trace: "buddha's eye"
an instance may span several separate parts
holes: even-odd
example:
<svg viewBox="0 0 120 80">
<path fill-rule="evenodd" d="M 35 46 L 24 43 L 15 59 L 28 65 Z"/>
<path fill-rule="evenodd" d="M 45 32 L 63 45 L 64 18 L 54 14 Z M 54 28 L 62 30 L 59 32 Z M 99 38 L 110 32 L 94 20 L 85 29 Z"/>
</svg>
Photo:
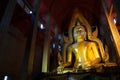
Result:
<svg viewBox="0 0 120 80">
<path fill-rule="evenodd" d="M 84 30 L 79 29 L 77 32 L 77 33 L 82 34 L 84 34 Z"/>
<path fill-rule="evenodd" d="M 81 31 L 81 34 L 84 35 L 86 33 L 83 31 Z"/>
</svg>

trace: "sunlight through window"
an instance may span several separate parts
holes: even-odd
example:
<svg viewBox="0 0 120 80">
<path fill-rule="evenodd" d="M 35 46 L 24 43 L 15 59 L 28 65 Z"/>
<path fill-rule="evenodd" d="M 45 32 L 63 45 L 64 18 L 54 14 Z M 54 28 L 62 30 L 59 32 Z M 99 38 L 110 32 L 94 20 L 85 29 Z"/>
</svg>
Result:
<svg viewBox="0 0 120 80">
<path fill-rule="evenodd" d="M 8 76 L 4 76 L 4 80 L 8 80 Z"/>
<path fill-rule="evenodd" d="M 31 11 L 28 13 L 32 14 L 34 12 Z"/>
<path fill-rule="evenodd" d="M 40 27 L 42 29 L 44 29 L 44 27 L 42 23 Z"/>
<path fill-rule="evenodd" d="M 113 20 L 115 25 L 117 23 L 117 19 L 115 18 Z"/>
</svg>

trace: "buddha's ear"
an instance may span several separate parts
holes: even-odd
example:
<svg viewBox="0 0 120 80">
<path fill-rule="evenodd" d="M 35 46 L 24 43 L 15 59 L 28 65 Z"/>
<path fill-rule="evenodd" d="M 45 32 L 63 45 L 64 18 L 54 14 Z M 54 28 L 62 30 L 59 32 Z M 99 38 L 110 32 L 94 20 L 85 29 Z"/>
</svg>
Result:
<svg viewBox="0 0 120 80">
<path fill-rule="evenodd" d="M 84 36 L 86 41 L 87 37 L 87 33 L 85 31 L 84 35 L 85 34 Z"/>
</svg>

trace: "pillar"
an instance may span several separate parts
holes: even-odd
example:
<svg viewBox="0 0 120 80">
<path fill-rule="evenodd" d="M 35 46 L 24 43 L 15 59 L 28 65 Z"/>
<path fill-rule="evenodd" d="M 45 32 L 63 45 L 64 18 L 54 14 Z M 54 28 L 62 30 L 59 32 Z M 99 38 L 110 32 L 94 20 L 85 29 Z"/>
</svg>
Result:
<svg viewBox="0 0 120 80">
<path fill-rule="evenodd" d="M 8 48 L 7 47 L 9 46 L 7 46 L 9 42 L 9 39 L 8 30 L 10 26 L 10 24 L 13 14 L 17 0 L 8 0 L 8 4 L 7 5 L 4 13 L 1 20 L 0 25 L 0 66 L 1 64 L 0 71 L 2 73 L 10 73 L 10 74 L 13 72 L 9 72 L 8 67 L 7 70 L 5 66 L 2 65 L 6 64 L 4 62 L 6 59 L 6 55 L 8 57 L 8 61 L 10 58 L 11 57 L 7 55 L 11 55 L 9 53 L 5 53 L 5 52 Z"/>
<path fill-rule="evenodd" d="M 8 3 L 5 11 L 0 23 L 0 33 L 3 32 L 7 32 L 9 27 L 9 25 L 11 21 L 15 7 L 17 0 L 9 0 L 9 2 Z"/>
<path fill-rule="evenodd" d="M 115 44 L 116 50 L 119 56 L 120 59 L 120 48 L 119 50 L 120 46 L 120 36 L 116 26 L 114 23 L 112 18 L 110 14 L 109 16 L 108 10 L 107 12 L 106 6 L 104 2 L 104 0 L 102 2 L 102 3 L 106 17 L 109 25 L 110 31 L 111 31 L 113 40 Z M 112 6 L 111 9 L 112 11 Z M 110 10 L 110 12 L 111 12 L 111 11 Z"/>
<path fill-rule="evenodd" d="M 42 67 L 42 72 L 48 72 L 48 71 L 49 67 L 48 69 L 49 65 L 49 59 L 50 51 L 49 53 L 50 47 L 50 15 L 48 14 L 46 22 L 46 28 L 44 41 L 44 45 L 43 54 Z"/>
<path fill-rule="evenodd" d="M 3 53 L 1 52 L 3 51 L 4 51 L 4 50 L 6 46 L 8 41 L 7 42 L 8 39 L 7 34 L 10 24 L 13 14 L 15 7 L 17 1 L 15 0 L 9 0 L 8 4 L 7 5 L 6 9 L 3 16 L 2 17 L 0 24 L 0 40 L 1 38 L 0 42 L 1 46 L 0 44 L 0 51 L 1 50 L 2 50 L 2 51 L 1 51 L 0 52 Z"/>
<path fill-rule="evenodd" d="M 40 1 L 41 0 L 36 0 L 34 1 L 33 14 L 31 16 L 31 25 L 29 29 L 29 33 L 27 38 L 25 51 L 24 56 L 22 68 L 22 71 L 21 80 L 31 80 L 32 78 L 31 79 L 33 68 L 34 58 L 36 42 L 37 29 L 38 25 L 39 15 Z"/>
</svg>

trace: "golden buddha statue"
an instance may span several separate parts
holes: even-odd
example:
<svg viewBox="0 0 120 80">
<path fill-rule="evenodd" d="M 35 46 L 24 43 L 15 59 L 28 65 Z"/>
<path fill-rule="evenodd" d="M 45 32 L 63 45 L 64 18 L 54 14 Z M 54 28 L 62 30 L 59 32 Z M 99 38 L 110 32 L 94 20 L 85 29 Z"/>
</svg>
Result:
<svg viewBox="0 0 120 80">
<path fill-rule="evenodd" d="M 103 47 L 102 43 L 97 37 L 97 29 L 94 34 L 93 32 L 92 34 L 91 27 L 84 17 L 77 11 L 76 10 L 71 21 L 69 29 L 69 35 L 67 39 L 65 36 L 63 36 L 65 43 L 63 47 L 63 56 L 60 55 L 60 53 L 58 53 L 58 61 L 59 65 L 57 69 L 58 74 L 60 71 L 60 73 L 63 72 L 61 73 L 68 72 L 75 72 L 73 71 L 77 72 L 79 70 L 87 70 L 100 67 L 101 66 L 115 66 L 117 65 L 113 63 L 109 63 L 109 57 L 108 52 L 105 51 Z M 71 55 L 75 55 L 75 60 L 74 64 L 72 68 L 72 70 L 68 70 L 68 69 L 66 70 L 65 68 L 68 68 L 72 63 L 73 56 Z M 67 47 L 67 52 L 66 50 Z"/>
<path fill-rule="evenodd" d="M 71 64 L 72 54 L 73 53 L 74 53 L 76 60 L 75 58 L 74 68 L 77 68 L 82 67 L 82 69 L 88 69 L 101 61 L 100 56 L 99 54 L 97 45 L 93 42 L 90 42 L 86 41 L 86 32 L 83 26 L 79 25 L 78 25 L 74 27 L 73 32 L 73 36 L 75 41 L 74 41 L 75 43 L 68 48 L 68 58 L 67 63 L 63 64 L 63 67 L 69 66 Z"/>
<path fill-rule="evenodd" d="M 67 66 L 71 65 L 72 61 L 72 53 L 74 53 L 75 57 L 75 62 L 73 68 L 76 69 L 80 68 L 81 67 L 83 69 L 88 69 L 92 68 L 95 64 L 98 64 L 101 60 L 98 50 L 98 48 L 95 42 L 92 42 L 86 41 L 86 31 L 84 27 L 85 26 L 79 25 L 78 25 L 73 28 L 73 32 L 74 44 L 73 43 L 70 47 L 69 45 L 68 51 L 68 55 L 67 55 L 68 57 L 67 62 L 60 66 L 62 67 L 60 68 L 69 67 Z"/>
</svg>

